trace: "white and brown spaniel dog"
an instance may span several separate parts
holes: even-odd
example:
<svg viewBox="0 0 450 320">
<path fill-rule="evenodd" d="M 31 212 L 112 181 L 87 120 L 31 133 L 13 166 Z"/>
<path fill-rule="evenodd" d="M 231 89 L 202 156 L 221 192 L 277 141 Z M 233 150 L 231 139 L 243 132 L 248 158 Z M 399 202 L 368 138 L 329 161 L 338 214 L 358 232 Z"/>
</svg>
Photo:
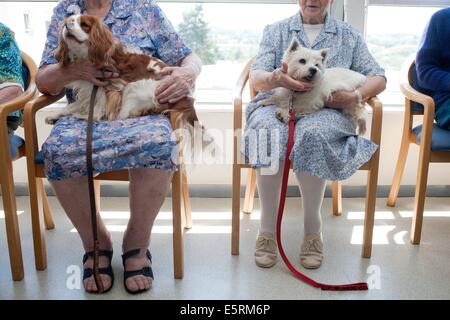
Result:
<svg viewBox="0 0 450 320">
<path fill-rule="evenodd" d="M 157 79 L 158 74 L 167 65 L 160 60 L 139 52 L 125 48 L 112 34 L 108 27 L 98 17 L 87 15 L 75 15 L 66 19 L 61 30 L 59 45 L 55 53 L 56 60 L 65 66 L 78 60 L 90 60 L 98 70 L 106 69 L 111 70 L 119 74 L 119 78 L 110 79 L 108 85 L 104 87 L 99 87 L 95 101 L 94 116 L 94 121 L 123 119 L 151 114 L 157 114 L 173 110 L 182 112 L 182 120 L 194 126 L 194 122 L 198 120 L 194 107 L 194 99 L 189 96 L 174 103 L 159 104 L 155 97 L 155 90 L 162 79 Z M 68 87 L 73 89 L 76 94 L 75 100 L 59 112 L 46 118 L 47 123 L 52 124 L 63 115 L 72 115 L 78 118 L 87 119 L 93 83 L 83 80 L 71 82 Z"/>
</svg>

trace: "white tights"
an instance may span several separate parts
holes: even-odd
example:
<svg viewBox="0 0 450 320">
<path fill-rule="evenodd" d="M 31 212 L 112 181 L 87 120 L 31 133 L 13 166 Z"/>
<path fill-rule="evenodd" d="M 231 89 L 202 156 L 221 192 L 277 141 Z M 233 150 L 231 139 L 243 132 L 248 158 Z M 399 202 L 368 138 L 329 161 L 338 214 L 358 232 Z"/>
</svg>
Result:
<svg viewBox="0 0 450 320">
<path fill-rule="evenodd" d="M 296 173 L 297 179 L 302 198 L 304 211 L 304 235 L 317 234 L 322 231 L 322 221 L 320 212 L 324 195 L 326 181 L 304 172 Z M 276 223 L 282 179 L 284 165 L 284 161 L 279 163 L 279 169 L 277 173 L 273 175 L 265 174 L 265 171 L 261 172 L 261 168 L 257 170 L 257 184 L 261 207 L 260 232 L 270 233 L 274 234 L 276 230 Z"/>
</svg>

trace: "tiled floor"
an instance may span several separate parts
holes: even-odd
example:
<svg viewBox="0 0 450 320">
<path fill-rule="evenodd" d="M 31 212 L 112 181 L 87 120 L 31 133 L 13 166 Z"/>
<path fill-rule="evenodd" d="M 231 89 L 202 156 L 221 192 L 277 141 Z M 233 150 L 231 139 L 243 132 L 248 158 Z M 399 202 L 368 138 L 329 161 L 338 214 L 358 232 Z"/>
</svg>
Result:
<svg viewBox="0 0 450 320">
<path fill-rule="evenodd" d="M 306 272 L 320 282 L 343 283 L 351 281 L 369 281 L 373 289 L 366 292 L 324 292 L 308 286 L 293 278 L 280 261 L 271 269 L 259 269 L 253 262 L 254 242 L 258 227 L 259 206 L 256 200 L 254 214 L 242 216 L 240 256 L 230 255 L 230 199 L 216 199 L 192 198 L 194 226 L 185 236 L 185 277 L 181 280 L 173 279 L 170 198 L 164 205 L 154 228 L 151 247 L 155 277 L 153 288 L 147 293 L 135 296 L 128 295 L 123 288 L 120 255 L 120 244 L 128 213 L 128 198 L 102 198 L 102 214 L 113 235 L 115 255 L 113 262 L 117 282 L 110 292 L 104 295 L 90 295 L 77 288 L 80 283 L 77 276 L 81 265 L 82 249 L 80 240 L 54 197 L 50 199 L 56 225 L 55 229 L 47 232 L 48 270 L 35 271 L 28 201 L 28 197 L 18 197 L 20 227 L 25 268 L 25 280 L 15 283 L 11 279 L 2 212 L 0 210 L 0 299 L 215 299 L 450 299 L 450 198 L 427 198 L 421 246 L 414 246 L 409 243 L 413 198 L 400 198 L 396 209 L 385 207 L 385 199 L 378 199 L 373 251 L 371 260 L 360 258 L 362 234 L 364 199 L 343 199 L 344 213 L 340 218 L 331 216 L 331 199 L 325 199 L 323 210 L 325 249 L 326 253 L 323 265 L 319 270 Z M 288 198 L 283 230 L 285 250 L 298 266 L 298 250 L 301 237 L 302 216 L 299 198 Z"/>
</svg>

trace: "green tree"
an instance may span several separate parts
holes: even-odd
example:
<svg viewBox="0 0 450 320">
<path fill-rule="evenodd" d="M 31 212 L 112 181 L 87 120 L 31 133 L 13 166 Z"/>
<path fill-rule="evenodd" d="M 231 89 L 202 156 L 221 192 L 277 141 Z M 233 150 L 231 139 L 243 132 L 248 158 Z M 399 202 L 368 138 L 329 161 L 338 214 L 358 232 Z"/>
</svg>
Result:
<svg viewBox="0 0 450 320">
<path fill-rule="evenodd" d="M 188 45 L 202 60 L 203 64 L 214 64 L 216 60 L 220 58 L 220 54 L 217 47 L 216 43 L 211 39 L 209 27 L 207 23 L 204 19 L 202 3 L 194 7 L 193 9 L 183 13 L 183 21 L 178 25 L 179 35 L 185 40 Z"/>
</svg>

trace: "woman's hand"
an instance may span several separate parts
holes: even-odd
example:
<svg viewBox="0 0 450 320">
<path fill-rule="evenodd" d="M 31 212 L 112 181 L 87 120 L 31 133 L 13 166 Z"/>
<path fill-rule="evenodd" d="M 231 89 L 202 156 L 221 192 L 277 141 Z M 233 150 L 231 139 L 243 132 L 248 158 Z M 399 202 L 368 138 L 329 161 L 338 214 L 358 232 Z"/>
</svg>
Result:
<svg viewBox="0 0 450 320">
<path fill-rule="evenodd" d="M 328 100 L 325 105 L 331 108 L 342 109 L 347 107 L 354 106 L 358 103 L 358 99 L 359 99 L 355 91 L 335 91 Z"/>
<path fill-rule="evenodd" d="M 288 65 L 283 61 L 281 68 L 275 69 L 272 73 L 272 80 L 274 87 L 283 87 L 292 90 L 302 92 L 306 91 L 310 91 L 313 87 L 310 83 L 299 80 L 296 80 L 290 77 L 287 73 L 288 69 Z"/>
<path fill-rule="evenodd" d="M 160 77 L 167 76 L 158 87 L 155 92 L 155 95 L 159 103 L 174 103 L 187 96 L 191 93 L 191 90 L 195 82 L 196 77 L 196 73 L 191 67 L 187 66 L 181 67 L 166 67 L 162 69 L 159 75 Z"/>
<path fill-rule="evenodd" d="M 75 63 L 73 63 L 68 66 L 72 71 L 77 80 L 83 80 L 88 81 L 100 87 L 108 85 L 110 79 L 119 78 L 119 73 L 115 72 L 98 70 L 93 63 L 87 60 L 83 60 Z"/>
</svg>

